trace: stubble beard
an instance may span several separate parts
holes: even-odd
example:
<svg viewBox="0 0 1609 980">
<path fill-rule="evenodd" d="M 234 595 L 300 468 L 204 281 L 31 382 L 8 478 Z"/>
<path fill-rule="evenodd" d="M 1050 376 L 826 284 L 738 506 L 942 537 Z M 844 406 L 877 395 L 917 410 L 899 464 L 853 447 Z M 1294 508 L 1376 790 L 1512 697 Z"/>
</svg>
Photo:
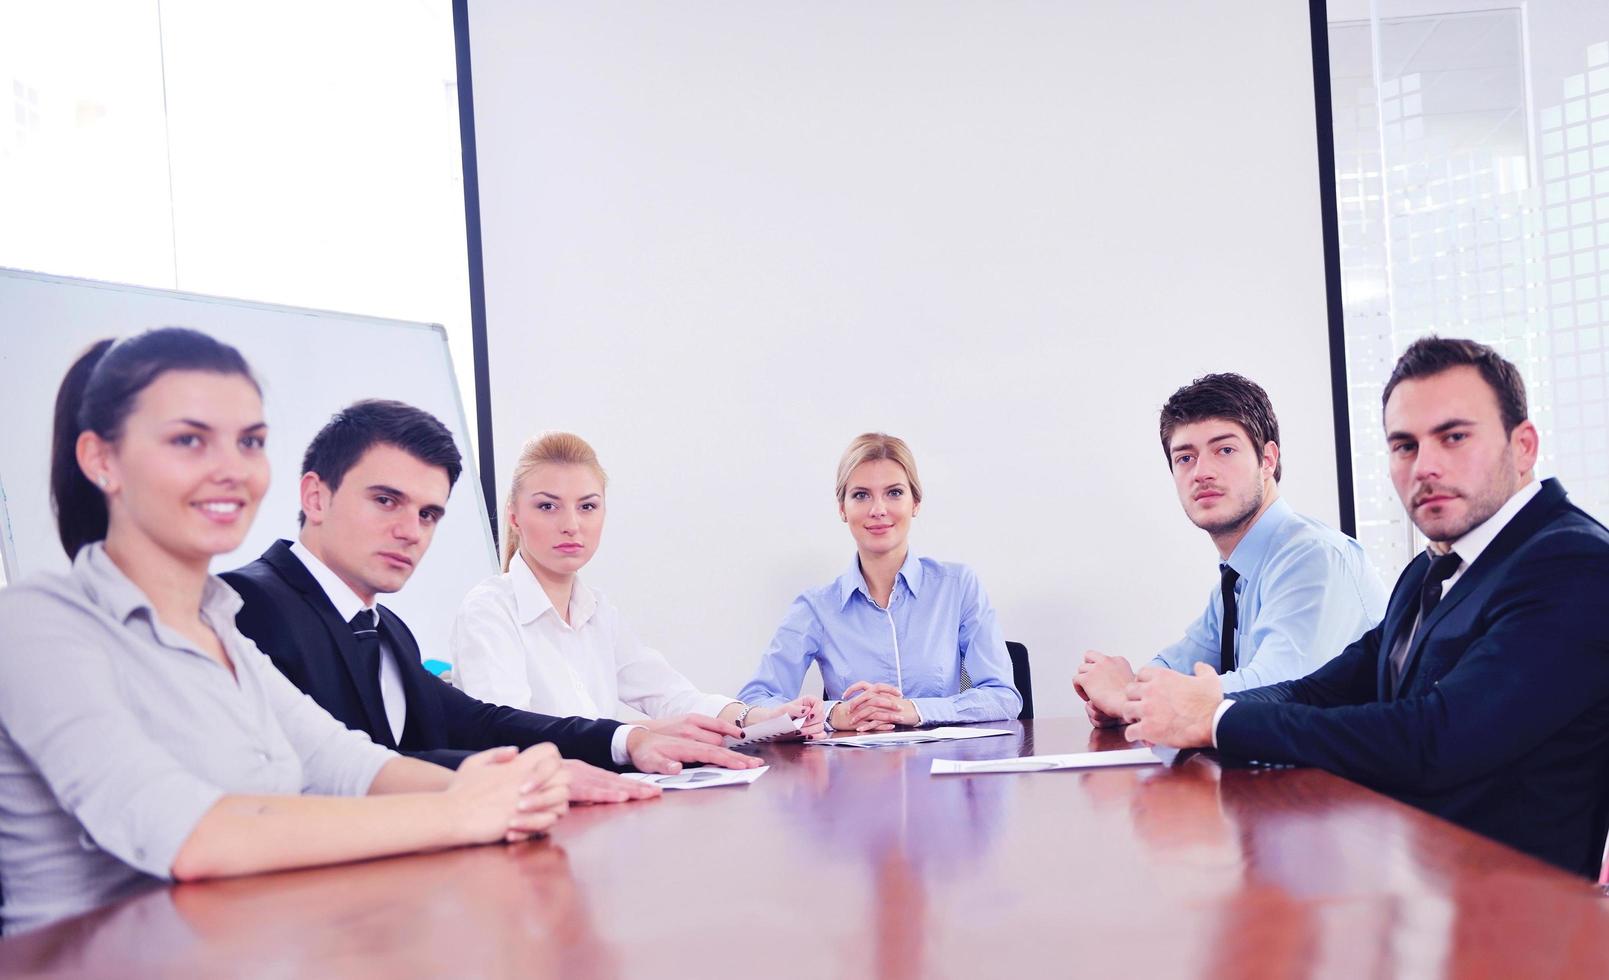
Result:
<svg viewBox="0 0 1609 980">
<path fill-rule="evenodd" d="M 1264 483 L 1259 479 L 1254 490 L 1243 499 L 1243 505 L 1228 517 L 1220 517 L 1204 522 L 1191 517 L 1197 527 L 1213 536 L 1232 533 L 1245 527 L 1260 511 L 1264 498 Z"/>
<path fill-rule="evenodd" d="M 1512 449 L 1505 449 L 1491 478 L 1479 487 L 1478 493 L 1465 493 L 1454 488 L 1447 488 L 1432 483 L 1431 488 L 1445 490 L 1454 489 L 1458 496 L 1469 504 L 1465 518 L 1452 526 L 1431 530 L 1414 521 L 1415 524 L 1428 540 L 1444 544 L 1456 541 L 1491 518 L 1515 493 L 1517 478 L 1514 472 Z M 1410 508 L 1410 518 L 1417 508 Z M 1416 491 L 1414 497 L 1418 497 L 1422 491 Z"/>
</svg>

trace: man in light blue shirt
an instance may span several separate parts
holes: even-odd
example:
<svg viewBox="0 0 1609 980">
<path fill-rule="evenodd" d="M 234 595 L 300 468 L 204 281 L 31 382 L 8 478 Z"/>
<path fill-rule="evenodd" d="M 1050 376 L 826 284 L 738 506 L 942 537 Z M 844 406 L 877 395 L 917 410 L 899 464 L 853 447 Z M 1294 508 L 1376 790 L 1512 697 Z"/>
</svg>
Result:
<svg viewBox="0 0 1609 980">
<path fill-rule="evenodd" d="M 1220 555 L 1219 576 L 1205 610 L 1180 640 L 1159 652 L 1150 664 L 1189 674 L 1201 663 L 1218 673 L 1225 693 L 1267 685 L 1308 675 L 1381 620 L 1388 594 L 1355 540 L 1291 509 L 1279 496 L 1281 468 L 1277 418 L 1263 388 L 1237 374 L 1213 374 L 1176 391 L 1161 411 L 1161 439 L 1183 508 L 1193 523 L 1209 533 Z M 1088 651 L 1073 681 L 1093 723 L 1103 728 L 1122 723 L 1133 671 L 1125 659 Z"/>
</svg>

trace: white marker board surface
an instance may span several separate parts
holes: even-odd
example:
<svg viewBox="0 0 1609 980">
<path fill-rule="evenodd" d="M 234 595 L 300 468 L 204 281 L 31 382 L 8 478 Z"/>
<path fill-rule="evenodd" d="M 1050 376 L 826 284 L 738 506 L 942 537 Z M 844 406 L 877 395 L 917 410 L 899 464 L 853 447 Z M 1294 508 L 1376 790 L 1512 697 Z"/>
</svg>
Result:
<svg viewBox="0 0 1609 980">
<path fill-rule="evenodd" d="M 49 502 L 49 461 L 52 409 L 58 386 L 71 362 L 94 341 L 162 326 L 182 326 L 202 330 L 242 350 L 264 390 L 272 481 L 255 523 L 240 549 L 214 559 L 213 571 L 226 571 L 256 559 L 276 538 L 295 538 L 301 455 L 314 434 L 338 408 L 364 398 L 395 398 L 432 412 L 452 430 L 466 464 L 428 554 L 403 592 L 380 600 L 404 618 L 419 639 L 424 657 L 446 660 L 449 631 L 460 598 L 480 579 L 496 571 L 495 553 L 445 335 L 437 325 L 312 310 L 0 269 L 0 426 L 0 550 L 4 551 L 6 580 L 13 583 L 35 571 L 67 568 Z"/>
</svg>

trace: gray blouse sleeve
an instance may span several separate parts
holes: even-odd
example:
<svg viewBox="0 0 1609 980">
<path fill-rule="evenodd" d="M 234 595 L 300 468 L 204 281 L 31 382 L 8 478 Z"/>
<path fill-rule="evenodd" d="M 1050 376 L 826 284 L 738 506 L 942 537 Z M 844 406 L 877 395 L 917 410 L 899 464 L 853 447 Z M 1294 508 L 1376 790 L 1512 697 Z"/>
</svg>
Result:
<svg viewBox="0 0 1609 980">
<path fill-rule="evenodd" d="M 365 795 L 378 772 L 398 754 L 373 742 L 366 733 L 349 729 L 334 718 L 311 698 L 296 688 L 250 640 L 236 633 L 231 644 L 237 667 L 251 670 L 263 689 L 269 705 L 301 763 L 303 770 L 303 793 L 349 796 Z"/>
<path fill-rule="evenodd" d="M 0 720 L 7 736 L 4 753 L 17 753 L 40 773 L 61 806 L 77 820 L 97 846 L 131 866 L 156 877 L 170 878 L 175 857 L 203 816 L 223 794 L 223 790 L 194 774 L 149 736 L 117 689 L 112 659 L 121 652 L 116 632 L 94 614 L 43 588 L 20 583 L 0 591 Z"/>
</svg>

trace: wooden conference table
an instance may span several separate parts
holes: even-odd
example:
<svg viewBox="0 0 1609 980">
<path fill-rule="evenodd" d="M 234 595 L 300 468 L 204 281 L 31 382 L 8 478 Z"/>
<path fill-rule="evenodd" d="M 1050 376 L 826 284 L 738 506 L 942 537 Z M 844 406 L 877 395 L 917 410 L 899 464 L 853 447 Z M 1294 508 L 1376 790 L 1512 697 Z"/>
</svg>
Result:
<svg viewBox="0 0 1609 980">
<path fill-rule="evenodd" d="M 1117 733 L 1093 731 L 1081 718 L 1005 724 L 1014 736 L 876 750 L 788 745 L 763 748 L 772 768 L 752 786 L 669 793 L 660 801 L 573 810 L 549 839 L 157 890 L 49 928 L 0 941 L 0 976 L 44 970 L 98 975 L 664 977 L 839 977 L 1113 975 L 1141 977 L 1503 977 L 1604 976 L 1609 970 L 1609 904 L 1592 884 L 1319 770 L 1221 770 L 1210 755 L 1186 756 L 1173 767 L 934 777 L 928 771 L 931 758 L 987 758 L 1125 747 Z"/>
</svg>

